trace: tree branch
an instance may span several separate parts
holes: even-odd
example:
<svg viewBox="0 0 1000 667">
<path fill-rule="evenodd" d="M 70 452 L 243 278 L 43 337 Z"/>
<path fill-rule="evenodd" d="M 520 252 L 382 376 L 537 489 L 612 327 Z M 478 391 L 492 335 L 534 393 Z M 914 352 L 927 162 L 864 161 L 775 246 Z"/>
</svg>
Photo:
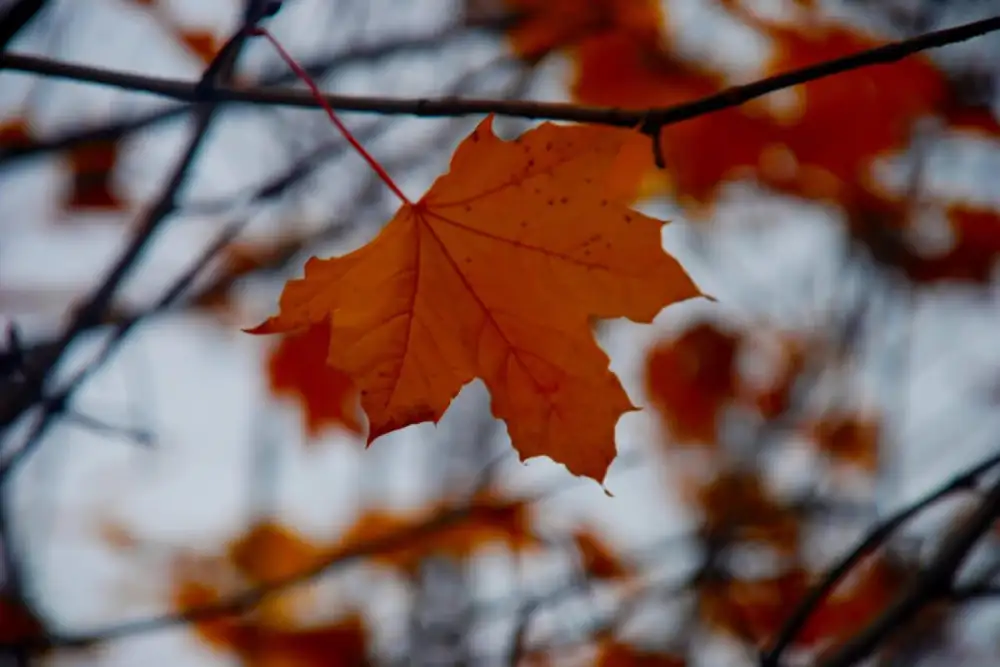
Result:
<svg viewBox="0 0 1000 667">
<path fill-rule="evenodd" d="M 196 109 L 196 127 L 183 155 L 155 202 L 137 224 L 136 232 L 101 283 L 75 313 L 71 322 L 54 346 L 25 366 L 22 381 L 0 383 L 0 434 L 33 405 L 43 398 L 44 385 L 51 373 L 75 339 L 81 332 L 93 327 L 102 320 L 117 290 L 141 256 L 148 244 L 176 206 L 176 198 L 204 141 L 217 109 L 217 102 L 212 101 L 199 104 Z M 221 54 L 227 61 L 218 73 L 225 78 L 231 77 L 237 55 L 247 38 L 247 28 L 241 27 L 235 48 Z M 8 476 L 15 467 L 5 460 L 2 477 Z M 16 461 L 24 461 L 28 452 L 21 449 L 16 454 Z"/>
<path fill-rule="evenodd" d="M 1000 464 L 999 452 L 954 477 L 874 527 L 866 537 L 829 570 L 825 576 L 810 589 L 785 622 L 777 634 L 769 650 L 761 656 L 760 667 L 777 667 L 782 654 L 792 643 L 812 614 L 835 587 L 862 559 L 873 552 L 904 524 L 921 512 L 945 498 L 959 492 L 973 489 L 980 478 Z"/>
<path fill-rule="evenodd" d="M 192 111 L 193 105 L 183 103 L 144 113 L 133 118 L 116 120 L 96 128 L 78 129 L 49 138 L 37 140 L 27 145 L 8 146 L 0 149 L 0 165 L 19 159 L 68 149 L 87 141 L 116 140 L 128 134 L 178 117 Z M 445 29 L 414 37 L 356 46 L 344 51 L 318 57 L 302 64 L 303 68 L 314 78 L 325 76 L 332 71 L 357 63 L 369 63 L 404 53 L 415 53 L 439 48 L 460 33 L 454 25 Z M 296 76 L 285 67 L 265 73 L 261 78 L 261 85 L 269 86 L 286 84 L 294 80 Z"/>
<path fill-rule="evenodd" d="M 929 602 L 949 594 L 956 572 L 960 568 L 969 552 L 1000 515 L 1000 481 L 996 481 L 974 512 L 945 540 L 931 564 L 907 587 L 900 593 L 889 607 L 861 631 L 828 654 L 816 667 L 847 667 L 865 658 L 888 636 L 905 625 Z"/>
<path fill-rule="evenodd" d="M 990 18 L 896 42 L 770 77 L 748 84 L 735 86 L 697 100 L 671 107 L 635 110 L 556 103 L 486 99 L 442 98 L 408 99 L 362 96 L 326 95 L 325 100 L 338 111 L 429 117 L 451 117 L 492 113 L 504 116 L 538 120 L 544 119 L 640 128 L 645 133 L 655 135 L 663 127 L 710 113 L 738 106 L 757 98 L 796 85 L 869 66 L 895 62 L 921 51 L 971 39 L 1000 29 L 1000 16 Z M 137 75 L 18 54 L 0 54 L 0 68 L 154 94 L 190 102 L 204 99 L 198 84 L 178 80 Z M 314 108 L 317 102 L 309 92 L 281 88 L 220 86 L 207 93 L 212 101 Z"/>
</svg>

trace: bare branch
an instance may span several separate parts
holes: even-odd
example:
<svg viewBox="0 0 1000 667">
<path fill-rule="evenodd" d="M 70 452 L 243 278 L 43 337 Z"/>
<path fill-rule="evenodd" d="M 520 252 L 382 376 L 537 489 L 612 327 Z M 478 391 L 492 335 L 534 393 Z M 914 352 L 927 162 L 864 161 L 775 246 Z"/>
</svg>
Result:
<svg viewBox="0 0 1000 667">
<path fill-rule="evenodd" d="M 177 118 L 191 111 L 195 107 L 187 102 L 141 114 L 131 119 L 119 119 L 95 128 L 77 129 L 49 138 L 39 139 L 29 144 L 4 147 L 0 151 L 0 165 L 19 159 L 64 150 L 89 141 L 114 140 L 151 126 Z M 303 63 L 303 69 L 314 78 L 319 78 L 343 67 L 358 63 L 371 63 L 388 57 L 437 49 L 460 33 L 456 26 L 450 26 L 444 29 L 409 38 L 396 38 L 383 42 L 354 46 L 347 50 L 317 57 Z M 284 67 L 265 73 L 261 78 L 261 85 L 269 86 L 286 84 L 294 80 L 295 76 Z"/>
<path fill-rule="evenodd" d="M 1000 453 L 997 453 L 951 479 L 874 527 L 862 541 L 827 572 L 823 579 L 815 584 L 796 607 L 777 634 L 771 648 L 761 656 L 761 667 L 777 667 L 782 654 L 792 643 L 811 615 L 835 587 L 862 559 L 875 551 L 897 530 L 912 518 L 943 499 L 956 493 L 973 489 L 980 478 L 1000 464 Z"/>
<path fill-rule="evenodd" d="M 491 113 L 504 116 L 536 120 L 556 120 L 626 127 L 639 127 L 644 133 L 656 135 L 662 127 L 737 106 L 771 93 L 803 83 L 870 66 L 895 62 L 922 51 L 968 40 L 1000 29 L 999 16 L 900 41 L 730 88 L 694 101 L 670 107 L 635 110 L 556 103 L 486 99 L 444 98 L 406 99 L 364 96 L 325 95 L 324 99 L 339 112 L 353 112 L 426 117 L 450 117 Z M 143 76 L 18 54 L 0 54 L 0 68 L 154 94 L 190 102 L 203 99 L 197 84 L 178 80 Z M 210 94 L 212 101 L 311 108 L 317 106 L 314 97 L 308 92 L 283 88 L 218 86 Z"/>
<path fill-rule="evenodd" d="M 830 653 L 816 667 L 847 667 L 865 658 L 885 639 L 908 622 L 928 603 L 949 594 L 956 573 L 963 563 L 969 552 L 1000 516 L 1000 481 L 997 480 L 974 512 L 945 540 L 931 564 L 908 586 L 897 597 L 883 612 L 862 630 Z"/>
<path fill-rule="evenodd" d="M 55 345 L 23 368 L 23 382 L 8 381 L 0 385 L 0 434 L 33 405 L 42 399 L 46 380 L 78 335 L 101 321 L 118 289 L 163 223 L 175 209 L 177 196 L 204 141 L 218 106 L 215 102 L 205 102 L 198 105 L 196 112 L 196 127 L 182 157 L 178 162 L 156 201 L 138 222 L 136 232 L 99 286 L 75 313 L 70 324 Z M 219 56 L 226 58 L 226 65 L 219 71 L 219 75 L 227 79 L 231 77 L 239 51 L 247 39 L 247 28 L 240 28 L 237 46 Z M 23 447 L 3 465 L 0 475 L 2 480 L 17 467 L 11 461 L 24 461 L 31 450 Z"/>
</svg>

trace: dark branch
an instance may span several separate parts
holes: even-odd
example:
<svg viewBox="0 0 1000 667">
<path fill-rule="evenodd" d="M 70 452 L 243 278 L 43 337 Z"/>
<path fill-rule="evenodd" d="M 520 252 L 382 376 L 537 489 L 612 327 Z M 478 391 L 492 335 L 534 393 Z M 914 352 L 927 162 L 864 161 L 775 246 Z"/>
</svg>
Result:
<svg viewBox="0 0 1000 667">
<path fill-rule="evenodd" d="M 886 638 L 909 622 L 915 615 L 929 603 L 946 596 L 950 593 L 956 573 L 973 547 L 993 525 L 1000 514 L 1000 481 L 996 481 L 975 511 L 952 533 L 947 537 L 930 565 L 908 586 L 897 597 L 884 611 L 861 631 L 825 656 L 815 667 L 847 667 L 865 658 Z"/>
<path fill-rule="evenodd" d="M 869 66 L 892 63 L 919 52 L 971 39 L 1000 29 L 1000 16 L 892 43 L 743 85 L 731 87 L 712 95 L 674 107 L 639 110 L 584 106 L 572 104 L 488 99 L 438 98 L 414 99 L 333 95 L 324 96 L 327 102 L 338 111 L 429 117 L 451 117 L 490 113 L 505 116 L 537 120 L 545 119 L 639 128 L 644 132 L 655 136 L 662 127 L 737 106 L 771 93 L 796 85 Z M 149 93 L 190 102 L 202 99 L 198 84 L 170 79 L 147 77 L 18 54 L 0 54 L 0 69 L 7 69 Z M 218 86 L 211 93 L 212 101 L 314 108 L 317 102 L 309 92 L 285 89 Z"/>
<path fill-rule="evenodd" d="M 956 493 L 974 489 L 980 478 L 1000 464 L 1000 452 L 988 458 L 946 482 L 923 497 L 875 526 L 861 542 L 828 571 L 824 577 L 811 588 L 780 629 L 770 649 L 764 653 L 761 659 L 761 667 L 777 667 L 782 654 L 793 642 L 812 614 L 835 587 L 860 561 L 885 543 L 892 534 L 912 518 L 943 499 Z"/>
<path fill-rule="evenodd" d="M 0 148 L 0 165 L 15 160 L 68 149 L 88 141 L 115 140 L 148 127 L 180 117 L 194 109 L 193 105 L 185 103 L 145 113 L 130 119 L 116 120 L 96 128 L 78 129 L 49 138 L 38 140 L 26 145 L 19 145 Z M 442 30 L 414 37 L 352 47 L 348 50 L 316 58 L 303 64 L 303 68 L 314 78 L 320 78 L 340 68 L 356 63 L 368 63 L 403 53 L 414 53 L 430 49 L 436 49 L 460 33 L 456 27 L 452 26 Z M 283 67 L 267 73 L 261 77 L 261 84 L 269 86 L 287 84 L 295 79 L 295 75 Z"/>
<path fill-rule="evenodd" d="M 29 408 L 42 400 L 45 384 L 52 371 L 80 333 L 99 324 L 105 316 L 118 289 L 137 262 L 162 224 L 176 208 L 176 199 L 201 148 L 218 106 L 214 101 L 198 104 L 194 132 L 181 159 L 177 164 L 157 199 L 138 223 L 135 234 L 99 286 L 75 313 L 70 324 L 54 346 L 23 369 L 23 382 L 6 382 L 0 385 L 0 434 Z M 230 51 L 220 77 L 231 78 L 238 52 L 247 39 L 245 28 L 241 28 L 242 37 L 234 50 Z M 22 462 L 32 450 L 25 445 L 0 468 L 0 480 L 5 479 L 16 467 L 13 462 Z"/>
</svg>

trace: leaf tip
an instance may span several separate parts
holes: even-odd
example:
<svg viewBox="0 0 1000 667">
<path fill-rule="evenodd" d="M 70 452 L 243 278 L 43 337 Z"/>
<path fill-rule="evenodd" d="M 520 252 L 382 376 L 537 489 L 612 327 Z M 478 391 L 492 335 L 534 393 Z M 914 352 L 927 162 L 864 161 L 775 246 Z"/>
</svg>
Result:
<svg viewBox="0 0 1000 667">
<path fill-rule="evenodd" d="M 283 331 L 283 329 L 278 327 L 276 317 L 271 317 L 263 322 L 253 327 L 245 327 L 240 330 L 245 333 L 253 335 L 264 335 L 276 333 Z"/>
</svg>

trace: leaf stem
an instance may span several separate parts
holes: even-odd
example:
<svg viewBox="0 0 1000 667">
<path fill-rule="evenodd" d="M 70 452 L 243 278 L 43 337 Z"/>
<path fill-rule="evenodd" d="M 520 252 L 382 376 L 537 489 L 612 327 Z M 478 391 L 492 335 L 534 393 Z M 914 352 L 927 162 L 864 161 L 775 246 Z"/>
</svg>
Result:
<svg viewBox="0 0 1000 667">
<path fill-rule="evenodd" d="M 267 29 L 260 27 L 254 27 L 249 34 L 266 38 L 295 75 L 307 85 L 316 101 L 324 110 L 334 125 L 342 135 L 356 151 L 370 166 L 391 191 L 406 205 L 413 205 L 380 163 L 370 154 L 343 123 L 334 111 L 313 79 L 305 70 L 283 47 L 280 43 Z"/>
</svg>

